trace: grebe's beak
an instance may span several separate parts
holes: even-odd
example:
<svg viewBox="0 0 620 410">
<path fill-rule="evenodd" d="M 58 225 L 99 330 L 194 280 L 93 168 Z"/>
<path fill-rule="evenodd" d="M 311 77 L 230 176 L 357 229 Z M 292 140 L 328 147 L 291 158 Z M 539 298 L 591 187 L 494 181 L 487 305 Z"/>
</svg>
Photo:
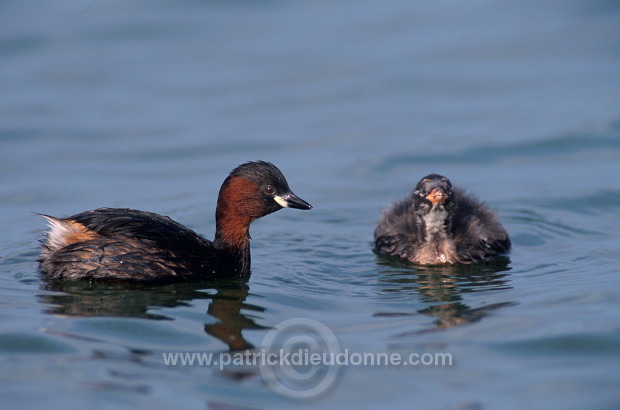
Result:
<svg viewBox="0 0 620 410">
<path fill-rule="evenodd" d="M 304 210 L 308 210 L 313 209 L 311 205 L 291 192 L 288 193 L 278 197 L 278 195 L 274 196 L 274 200 L 281 206 L 287 208 L 291 208 Z"/>
<path fill-rule="evenodd" d="M 439 203 L 443 203 L 447 200 L 448 196 L 445 191 L 441 188 L 440 187 L 436 187 L 426 197 L 430 202 L 434 204 Z"/>
</svg>

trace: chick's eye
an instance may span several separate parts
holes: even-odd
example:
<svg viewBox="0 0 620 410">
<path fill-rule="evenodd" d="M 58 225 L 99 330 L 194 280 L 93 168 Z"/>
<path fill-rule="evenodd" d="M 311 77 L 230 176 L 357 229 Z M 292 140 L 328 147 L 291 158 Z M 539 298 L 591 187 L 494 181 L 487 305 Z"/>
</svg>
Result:
<svg viewBox="0 0 620 410">
<path fill-rule="evenodd" d="M 264 190 L 265 193 L 271 195 L 275 194 L 276 190 L 275 190 L 274 186 L 270 185 L 267 185 Z"/>
</svg>

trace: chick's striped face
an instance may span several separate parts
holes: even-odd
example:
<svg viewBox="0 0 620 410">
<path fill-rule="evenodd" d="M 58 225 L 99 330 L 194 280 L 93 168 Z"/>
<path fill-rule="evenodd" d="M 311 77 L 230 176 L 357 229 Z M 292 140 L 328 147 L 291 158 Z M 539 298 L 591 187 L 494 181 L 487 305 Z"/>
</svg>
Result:
<svg viewBox="0 0 620 410">
<path fill-rule="evenodd" d="M 435 174 L 430 174 L 422 179 L 418 184 L 413 194 L 417 208 L 423 210 L 429 210 L 434 207 L 444 205 L 447 207 L 451 207 L 453 196 L 452 186 L 449 180 L 445 177 Z"/>
</svg>

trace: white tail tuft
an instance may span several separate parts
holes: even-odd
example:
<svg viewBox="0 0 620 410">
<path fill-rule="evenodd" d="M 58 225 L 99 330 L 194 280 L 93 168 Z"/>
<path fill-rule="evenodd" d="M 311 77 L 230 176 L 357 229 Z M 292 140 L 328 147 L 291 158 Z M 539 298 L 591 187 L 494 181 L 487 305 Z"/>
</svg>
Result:
<svg viewBox="0 0 620 410">
<path fill-rule="evenodd" d="M 64 221 L 50 216 L 41 214 L 47 221 L 50 229 L 46 234 L 47 238 L 46 245 L 52 251 L 60 249 L 70 244 L 71 243 L 70 239 L 73 234 L 80 232 L 77 228 L 75 224 L 68 221 Z"/>
</svg>

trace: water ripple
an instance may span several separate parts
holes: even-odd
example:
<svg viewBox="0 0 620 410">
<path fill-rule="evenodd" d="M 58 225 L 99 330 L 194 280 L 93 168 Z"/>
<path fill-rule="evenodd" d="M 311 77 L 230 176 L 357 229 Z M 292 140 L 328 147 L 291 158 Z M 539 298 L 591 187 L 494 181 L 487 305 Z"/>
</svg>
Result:
<svg viewBox="0 0 620 410">
<path fill-rule="evenodd" d="M 532 159 L 577 153 L 582 154 L 586 152 L 599 152 L 620 151 L 620 130 L 613 130 L 607 135 L 567 135 L 526 142 L 518 142 L 502 145 L 478 145 L 463 149 L 453 153 L 445 152 L 440 153 L 406 154 L 388 155 L 372 168 L 369 172 L 378 173 L 388 172 L 406 165 L 429 165 L 434 167 L 438 164 L 496 164 L 507 160 Z"/>
</svg>

